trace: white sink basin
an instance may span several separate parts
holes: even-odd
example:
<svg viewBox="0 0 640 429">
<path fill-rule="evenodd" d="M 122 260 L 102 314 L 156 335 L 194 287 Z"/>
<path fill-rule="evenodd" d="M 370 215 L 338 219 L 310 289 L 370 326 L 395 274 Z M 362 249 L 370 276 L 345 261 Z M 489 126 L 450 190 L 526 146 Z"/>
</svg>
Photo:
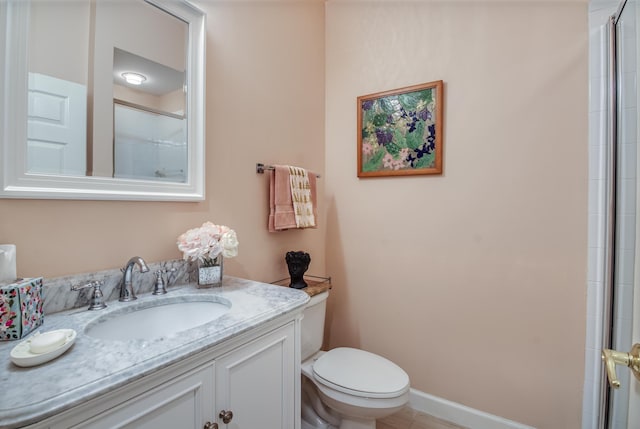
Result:
<svg viewBox="0 0 640 429">
<path fill-rule="evenodd" d="M 220 317 L 229 311 L 231 307 L 231 303 L 225 300 L 225 302 L 196 300 L 192 301 L 168 302 L 166 301 L 129 306 L 102 316 L 90 323 L 85 329 L 86 334 L 95 338 L 111 340 L 125 340 L 140 339 L 151 340 L 197 327 L 210 322 Z"/>
</svg>

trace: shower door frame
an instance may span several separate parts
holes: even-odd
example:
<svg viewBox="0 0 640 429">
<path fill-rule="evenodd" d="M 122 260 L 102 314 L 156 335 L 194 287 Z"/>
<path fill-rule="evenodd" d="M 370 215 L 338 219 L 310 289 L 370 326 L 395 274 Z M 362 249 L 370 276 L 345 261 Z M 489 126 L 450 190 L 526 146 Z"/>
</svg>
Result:
<svg viewBox="0 0 640 429">
<path fill-rule="evenodd" d="M 638 45 L 637 28 L 638 20 L 638 0 L 622 0 L 607 24 L 608 52 L 606 100 L 607 108 L 607 124 L 606 151 L 600 153 L 606 163 L 604 167 L 604 199 L 600 202 L 604 220 L 602 242 L 604 249 L 601 262 L 603 286 L 601 291 L 599 312 L 596 317 L 601 316 L 600 344 L 602 348 L 616 349 L 620 351 L 630 351 L 633 337 L 638 341 L 638 332 L 634 315 L 639 310 L 628 303 L 634 303 L 634 291 L 637 287 L 636 269 L 639 265 L 638 215 L 640 211 L 638 207 L 638 151 L 638 88 L 636 84 L 638 73 Z M 603 363 L 594 360 L 590 363 L 597 368 L 586 368 L 586 375 L 594 370 L 599 373 L 594 387 L 599 397 L 599 409 L 593 421 L 586 421 L 587 410 L 583 411 L 583 428 L 614 429 L 627 427 L 629 417 L 636 422 L 637 416 L 633 413 L 629 414 L 629 400 L 632 388 L 638 389 L 629 369 L 619 368 L 617 372 L 623 387 L 616 390 L 610 389 Z M 596 91 L 592 82 L 592 98 Z M 587 332 L 587 342 L 593 332 Z M 589 404 L 585 393 L 585 407 Z M 590 264 L 599 264 L 591 259 Z M 590 381 L 586 377 L 585 384 Z"/>
</svg>

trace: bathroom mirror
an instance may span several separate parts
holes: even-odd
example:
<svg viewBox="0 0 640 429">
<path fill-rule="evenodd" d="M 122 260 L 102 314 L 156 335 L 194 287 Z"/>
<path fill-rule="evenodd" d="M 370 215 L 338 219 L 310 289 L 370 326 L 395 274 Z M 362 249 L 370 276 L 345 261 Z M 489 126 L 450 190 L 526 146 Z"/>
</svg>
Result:
<svg viewBox="0 0 640 429">
<path fill-rule="evenodd" d="M 71 2 L 36 0 L 5 0 L 0 3 L 0 21 L 5 29 L 0 36 L 0 69 L 5 74 L 0 82 L 0 127 L 2 134 L 0 141 L 0 198 L 47 198 L 188 201 L 204 199 L 204 96 L 205 14 L 185 0 L 92 0 Z"/>
</svg>

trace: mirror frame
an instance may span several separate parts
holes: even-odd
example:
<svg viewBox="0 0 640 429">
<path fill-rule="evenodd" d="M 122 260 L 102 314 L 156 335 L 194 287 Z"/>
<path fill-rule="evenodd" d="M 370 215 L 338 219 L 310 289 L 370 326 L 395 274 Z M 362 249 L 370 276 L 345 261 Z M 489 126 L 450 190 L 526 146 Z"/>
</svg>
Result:
<svg viewBox="0 0 640 429">
<path fill-rule="evenodd" d="M 186 183 L 159 182 L 88 176 L 62 176 L 26 173 L 26 144 L 14 144 L 27 141 L 28 33 L 30 0 L 5 0 L 0 2 L 0 21 L 6 30 L 0 33 L 0 113 L 0 198 L 107 200 L 170 201 L 204 201 L 205 165 L 205 61 L 206 17 L 204 12 L 185 0 L 143 0 L 186 22 L 189 27 L 188 33 L 186 93 L 188 150 L 188 173 Z"/>
</svg>

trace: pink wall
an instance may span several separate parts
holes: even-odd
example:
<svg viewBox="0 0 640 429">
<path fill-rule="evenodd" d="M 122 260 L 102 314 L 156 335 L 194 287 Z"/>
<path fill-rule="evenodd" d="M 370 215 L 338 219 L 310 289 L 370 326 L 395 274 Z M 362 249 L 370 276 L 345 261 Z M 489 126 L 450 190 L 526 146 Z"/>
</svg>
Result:
<svg viewBox="0 0 640 429">
<path fill-rule="evenodd" d="M 580 428 L 586 312 L 587 210 L 587 2 L 328 2 L 326 9 L 326 129 L 327 267 L 335 282 L 330 302 L 329 331 L 331 347 L 346 345 L 364 348 L 392 359 L 409 373 L 413 388 L 538 428 Z M 431 177 L 360 179 L 356 177 L 356 96 L 438 80 L 445 80 L 444 127 L 444 175 Z"/>
<path fill-rule="evenodd" d="M 318 230 L 267 233 L 268 195 L 268 176 L 255 174 L 255 162 L 294 164 L 299 165 L 324 174 L 324 9 L 322 3 L 289 3 L 266 5 L 201 2 L 199 6 L 207 12 L 206 201 L 198 203 L 27 200 L 0 200 L 0 243 L 16 243 L 18 251 L 18 276 L 55 276 L 119 267 L 136 253 L 150 262 L 181 257 L 175 243 L 179 234 L 208 220 L 228 225 L 237 231 L 240 242 L 240 256 L 225 263 L 226 273 L 264 281 L 272 281 L 288 276 L 283 254 L 290 250 L 306 250 L 312 255 L 310 273 L 324 274 L 324 238 L 326 219 L 321 215 Z M 321 178 L 319 185 L 322 194 L 325 182 Z"/>
</svg>

